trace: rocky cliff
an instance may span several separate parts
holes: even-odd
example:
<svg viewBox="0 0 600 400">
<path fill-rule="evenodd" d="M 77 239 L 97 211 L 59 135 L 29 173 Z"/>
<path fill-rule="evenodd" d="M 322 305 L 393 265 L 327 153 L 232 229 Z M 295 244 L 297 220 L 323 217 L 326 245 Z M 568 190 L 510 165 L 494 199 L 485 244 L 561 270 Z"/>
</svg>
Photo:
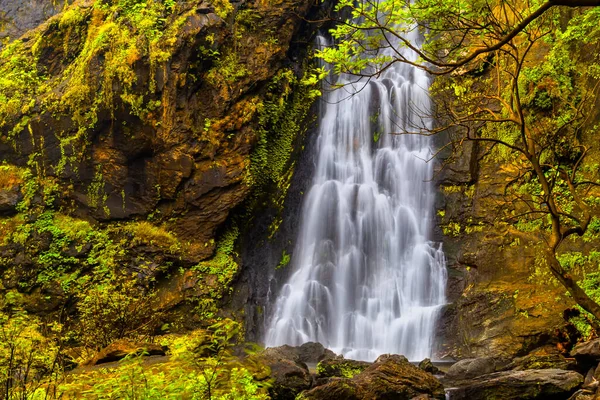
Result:
<svg viewBox="0 0 600 400">
<path fill-rule="evenodd" d="M 467 141 L 452 152 L 445 150 L 441 156 L 442 163 L 437 178 L 439 187 L 437 209 L 438 227 L 436 237 L 443 242 L 448 262 L 448 305 L 443 314 L 439 328 L 439 355 L 457 358 L 490 356 L 508 359 L 525 354 L 538 346 L 549 344 L 563 350 L 587 334 L 587 321 L 576 327 L 580 318 L 574 302 L 563 286 L 553 279 L 545 263 L 545 258 L 536 243 L 529 242 L 509 231 L 511 222 L 504 217 L 513 206 L 506 192 L 507 183 L 514 179 L 515 167 L 494 157 L 492 147 L 487 144 Z M 598 230 L 592 226 L 582 239 L 573 238 L 562 246 L 560 260 L 590 293 L 594 293 L 596 283 L 586 283 L 583 278 L 597 270 L 597 263 L 590 258 L 599 244 Z M 592 130 L 581 129 L 582 134 L 569 139 L 580 145 L 590 148 L 587 163 L 596 171 L 600 154 L 593 144 L 597 141 Z M 588 127 L 594 126 L 600 118 L 597 104 L 588 117 Z M 538 60 L 544 57 L 544 49 L 538 49 L 532 58 Z M 442 147 L 449 139 L 440 137 L 438 143 Z"/>
<path fill-rule="evenodd" d="M 439 232 L 448 260 L 449 273 L 448 296 L 451 303 L 445 310 L 440 326 L 441 340 L 444 344 L 439 354 L 459 358 L 478 356 L 514 357 L 548 342 L 557 343 L 566 323 L 562 316 L 564 310 L 573 305 L 566 295 L 566 289 L 556 284 L 540 285 L 534 276 L 535 266 L 535 251 L 498 226 L 504 187 L 508 175 L 502 173 L 506 165 L 482 160 L 485 149 L 475 143 L 468 143 L 453 162 L 445 167 L 441 180 L 438 208 Z"/>
<path fill-rule="evenodd" d="M 308 51 L 316 27 L 304 21 L 319 18 L 312 1 L 253 2 L 75 1 L 59 11 L 52 1 L 39 7 L 28 2 L 1 2 L 5 33 L 10 39 L 0 57 L 0 163 L 0 199 L 2 242 L 0 246 L 0 289 L 5 293 L 18 293 L 28 312 L 77 314 L 77 302 L 97 296 L 96 290 L 120 293 L 135 303 L 146 295 L 157 299 L 153 307 L 161 315 L 152 328 L 209 322 L 218 310 L 216 306 L 239 271 L 236 242 L 240 229 L 258 207 L 280 207 L 294 167 L 294 147 L 304 132 L 303 123 L 315 95 L 309 77 Z"/>
</svg>

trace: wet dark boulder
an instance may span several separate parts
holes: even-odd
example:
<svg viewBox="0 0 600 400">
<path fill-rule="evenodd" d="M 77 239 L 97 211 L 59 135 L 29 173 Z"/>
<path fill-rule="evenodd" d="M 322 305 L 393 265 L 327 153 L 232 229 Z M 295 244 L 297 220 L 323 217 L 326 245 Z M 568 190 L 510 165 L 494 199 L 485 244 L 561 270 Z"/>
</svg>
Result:
<svg viewBox="0 0 600 400">
<path fill-rule="evenodd" d="M 307 363 L 316 363 L 325 360 L 330 360 L 335 358 L 338 356 L 330 350 L 325 348 L 322 344 L 313 342 L 308 342 L 296 348 L 296 353 L 298 357 L 299 361 Z"/>
<path fill-rule="evenodd" d="M 557 400 L 566 399 L 578 389 L 583 382 L 583 376 L 575 371 L 568 371 L 556 369 L 544 369 L 542 370 L 507 371 L 493 373 L 473 378 L 464 386 L 448 389 L 450 400 L 523 400 L 530 399 Z"/>
<path fill-rule="evenodd" d="M 483 357 L 479 358 L 463 359 L 452 365 L 447 372 L 445 376 L 445 380 L 452 381 L 460 381 L 469 379 L 499 371 L 501 369 L 507 364 L 507 362 L 490 357 Z"/>
<path fill-rule="evenodd" d="M 317 363 L 324 360 L 334 359 L 338 357 L 337 355 L 330 350 L 325 348 L 321 343 L 308 342 L 303 344 L 300 346 L 294 346 L 284 345 L 277 347 L 265 349 L 264 353 L 276 353 L 282 357 L 303 363 Z"/>
<path fill-rule="evenodd" d="M 313 381 L 307 366 L 304 362 L 298 360 L 295 350 L 296 348 L 289 346 L 282 346 L 275 348 L 269 348 L 265 350 L 257 356 L 260 363 L 269 367 L 271 371 L 272 384 L 268 392 L 273 400 L 293 400 L 301 392 L 309 389 L 312 385 Z"/>
</svg>

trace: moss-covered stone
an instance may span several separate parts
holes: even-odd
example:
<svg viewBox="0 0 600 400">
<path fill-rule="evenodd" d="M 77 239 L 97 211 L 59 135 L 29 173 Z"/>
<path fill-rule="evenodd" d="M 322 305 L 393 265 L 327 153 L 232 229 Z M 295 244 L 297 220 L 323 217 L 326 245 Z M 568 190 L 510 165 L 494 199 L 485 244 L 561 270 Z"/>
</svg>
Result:
<svg viewBox="0 0 600 400">
<path fill-rule="evenodd" d="M 371 363 L 360 361 L 340 359 L 333 359 L 331 360 L 326 360 L 319 362 L 316 368 L 317 374 L 317 379 L 334 377 L 347 378 L 352 378 L 363 371 L 372 364 Z"/>
</svg>

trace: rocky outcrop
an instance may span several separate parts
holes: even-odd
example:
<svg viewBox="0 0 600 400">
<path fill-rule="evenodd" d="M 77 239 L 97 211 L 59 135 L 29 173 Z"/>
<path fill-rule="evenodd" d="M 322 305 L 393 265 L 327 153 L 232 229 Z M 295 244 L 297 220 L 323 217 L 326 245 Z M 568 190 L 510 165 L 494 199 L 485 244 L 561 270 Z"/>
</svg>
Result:
<svg viewBox="0 0 600 400">
<path fill-rule="evenodd" d="M 298 360 L 297 348 L 293 348 L 288 346 L 283 346 L 276 348 L 268 348 L 256 357 L 261 363 L 269 367 L 271 372 L 272 385 L 269 388 L 269 393 L 272 398 L 276 400 L 293 400 L 301 392 L 311 388 L 313 381 L 305 362 Z"/>
<path fill-rule="evenodd" d="M 308 343 L 298 347 L 284 346 L 268 349 L 250 358 L 270 368 L 271 385 L 268 392 L 274 400 L 283 399 L 362 399 L 370 400 L 383 399 L 444 399 L 443 385 L 432 375 L 409 363 L 405 357 L 398 355 L 382 355 L 373 363 L 345 359 L 335 354 L 316 343 Z M 311 375 L 306 363 L 318 362 L 315 375 Z"/>
<path fill-rule="evenodd" d="M 459 388 L 448 388 L 449 400 L 512 400 L 538 399 L 551 400 L 567 399 L 583 382 L 583 378 L 578 372 L 553 369 L 545 369 L 543 370 L 509 371 L 495 373 L 472 378 L 467 385 Z"/>
<path fill-rule="evenodd" d="M 269 348 L 264 351 L 263 354 L 276 354 L 281 357 L 300 362 L 301 363 L 317 363 L 326 360 L 332 360 L 337 358 L 338 356 L 330 350 L 325 348 L 321 343 L 308 342 L 298 346 L 293 346 L 285 345 L 273 348 Z"/>
<path fill-rule="evenodd" d="M 306 363 L 314 364 L 320 362 L 327 362 L 331 360 L 337 359 L 337 355 L 330 350 L 324 348 L 321 344 L 309 342 L 296 347 L 286 345 L 274 348 L 268 348 L 255 357 L 261 363 L 269 367 L 271 371 L 270 375 L 273 381 L 269 389 L 269 392 L 273 399 L 295 399 L 300 392 L 310 389 L 314 384 L 313 380 Z"/>
<path fill-rule="evenodd" d="M 304 57 L 316 28 L 305 21 L 314 3 L 308 0 L 287 0 L 271 5 L 258 1 L 225 2 L 220 5 L 202 1 L 152 3 L 143 24 L 129 21 L 128 2 L 114 2 L 96 7 L 93 0 L 74 1 L 44 22 L 30 14 L 33 28 L 10 46 L 15 65 L 0 64 L 3 73 L 13 72 L 32 79 L 18 80 L 2 93 L 10 100 L 0 105 L 0 162 L 18 170 L 25 178 L 16 189 L 0 187 L 0 216 L 13 216 L 20 202 L 20 214 L 1 226 L 3 238 L 28 231 L 27 246 L 11 238 L 0 245 L 0 287 L 24 292 L 28 312 L 50 313 L 66 303 L 74 304 L 74 286 L 59 284 L 69 274 L 92 275 L 94 260 L 103 260 L 117 269 L 121 279 L 134 277 L 143 290 L 158 290 L 152 306 L 161 311 L 195 306 L 205 299 L 198 314 L 180 310 L 177 324 L 170 316 L 155 326 L 188 327 L 214 318 L 220 310 L 216 305 L 240 272 L 235 249 L 241 223 L 249 223 L 255 206 L 273 202 L 284 195 L 293 171 L 295 152 L 300 151 L 306 114 L 312 102 L 308 87 L 299 83 L 306 68 Z M 0 4 L 11 18 L 35 2 L 21 1 Z M 67 227 L 79 224 L 92 228 L 94 239 L 69 235 Z M 59 272 L 50 279 L 37 277 L 59 266 Z M 98 251 L 114 244 L 116 248 L 109 255 Z M 29 23 L 19 23 L 23 29 L 30 29 Z"/>
<path fill-rule="evenodd" d="M 114 342 L 99 352 L 91 359 L 81 365 L 90 366 L 103 364 L 118 361 L 128 356 L 134 355 L 141 356 L 165 356 L 167 349 L 166 347 L 150 343 L 140 343 L 125 339 L 122 339 Z"/>
<path fill-rule="evenodd" d="M 135 84 L 127 94 L 125 85 L 115 83 L 114 104 L 101 104 L 94 117 L 97 121 L 87 127 L 85 141 L 73 136 L 69 147 L 60 144 L 80 130 L 76 122 L 69 122 L 59 115 L 41 110 L 28 118 L 29 128 L 11 132 L 0 146 L 5 161 L 23 165 L 30 153 L 40 152 L 39 163 L 45 174 L 56 176 L 61 186 L 73 188 L 65 193 L 60 203 L 74 201 L 75 213 L 101 220 L 126 219 L 153 213 L 164 218 L 169 228 L 181 238 L 197 244 L 194 249 L 198 260 L 210 256 L 214 250 L 214 236 L 232 209 L 247 198 L 253 183 L 249 180 L 250 156 L 259 139 L 258 120 L 268 82 L 283 65 L 293 36 L 310 6 L 310 1 L 285 2 L 272 9 L 248 2 L 243 4 L 247 15 L 251 9 L 263 28 L 269 27 L 272 37 L 264 37 L 264 31 L 249 25 L 239 17 L 238 28 L 245 27 L 244 34 L 235 38 L 231 36 L 229 24 L 208 4 L 197 1 L 188 3 L 168 18 L 166 24 L 182 24 L 168 51 L 170 56 L 159 70 L 149 64 L 151 55 L 137 60 L 130 68 Z M 66 30 L 62 13 L 27 35 L 24 47 L 30 47 L 37 41 L 37 51 L 48 56 L 40 60 L 44 68 L 59 77 L 70 74 L 68 66 L 59 55 L 64 49 L 64 41 L 74 40 Z M 84 29 L 92 15 L 90 3 L 81 2 L 69 8 Z M 147 96 L 142 115 L 123 99 L 140 95 Z M 22 115 L 16 114 L 1 130 L 6 133 L 13 131 Z M 86 84 L 91 86 L 98 85 L 105 71 L 101 66 Z M 206 61 L 198 48 L 216 55 Z M 36 144 L 29 139 L 30 132 L 41 139 Z M 239 71 L 235 78 L 228 75 L 226 69 Z M 77 47 L 67 58 L 80 57 Z M 104 53 L 100 50 L 91 56 L 100 60 Z M 150 87 L 155 87 L 154 93 L 143 94 Z M 70 89 L 61 87 L 67 97 Z M 83 31 L 78 40 L 86 38 Z M 95 14 L 97 18 L 112 18 Z"/>
<path fill-rule="evenodd" d="M 350 400 L 371 400 L 396 399 L 401 400 L 418 399 L 445 399 L 444 391 L 441 383 L 434 377 L 411 364 L 405 357 L 397 355 L 382 355 L 373 364 L 351 378 L 332 378 L 326 383 L 301 394 L 300 399 L 329 400 L 345 399 Z"/>
<path fill-rule="evenodd" d="M 541 277 L 532 278 L 533 273 L 545 273 L 535 266 L 536 252 L 513 236 L 509 234 L 497 218 L 504 212 L 504 187 L 510 176 L 510 165 L 504 165 L 484 156 L 487 152 L 487 147 L 469 142 L 456 150 L 439 175 L 438 220 L 438 237 L 443 243 L 448 262 L 448 294 L 450 305 L 443 311 L 440 322 L 439 357 L 448 356 L 457 359 L 475 357 L 490 357 L 512 359 L 544 344 L 557 344 L 566 324 L 562 312 L 573 304 L 565 295 L 565 289 L 559 285 L 537 284 Z"/>
</svg>

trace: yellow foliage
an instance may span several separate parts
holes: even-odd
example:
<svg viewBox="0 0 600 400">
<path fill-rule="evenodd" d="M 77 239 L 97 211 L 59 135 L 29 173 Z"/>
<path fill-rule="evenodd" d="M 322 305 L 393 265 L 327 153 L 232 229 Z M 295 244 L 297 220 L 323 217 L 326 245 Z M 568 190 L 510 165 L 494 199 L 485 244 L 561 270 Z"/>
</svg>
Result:
<svg viewBox="0 0 600 400">
<path fill-rule="evenodd" d="M 0 189 L 6 188 L 10 188 L 20 184 L 23 182 L 22 173 L 21 169 L 15 166 L 9 165 L 0 165 Z"/>
<path fill-rule="evenodd" d="M 166 249 L 173 253 L 180 251 L 182 249 L 182 245 L 176 236 L 163 227 L 158 226 L 146 221 L 141 221 L 135 222 L 126 225 L 124 230 L 130 233 L 134 236 L 132 244 L 137 245 L 151 245 Z"/>
</svg>

